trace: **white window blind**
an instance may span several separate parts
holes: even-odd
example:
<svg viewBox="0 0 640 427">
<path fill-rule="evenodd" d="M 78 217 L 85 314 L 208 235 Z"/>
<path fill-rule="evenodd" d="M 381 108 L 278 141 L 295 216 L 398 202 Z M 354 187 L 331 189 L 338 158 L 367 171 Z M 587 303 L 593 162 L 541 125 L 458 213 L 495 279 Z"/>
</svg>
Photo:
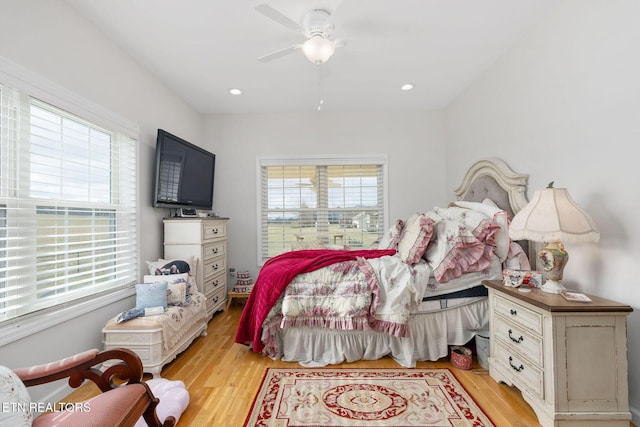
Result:
<svg viewBox="0 0 640 427">
<path fill-rule="evenodd" d="M 284 158 L 259 158 L 260 195 L 258 219 L 260 234 L 258 254 L 260 264 L 272 257 L 288 250 L 297 245 L 316 246 L 320 244 L 331 247 L 347 246 L 351 248 L 369 248 L 379 239 L 386 228 L 387 207 L 386 196 L 386 156 L 371 156 L 367 157 L 336 157 L 326 158 L 306 157 Z"/>
<path fill-rule="evenodd" d="M 136 139 L 130 135 L 100 126 L 79 116 L 34 98 L 28 93 L 4 85 L 0 83 L 0 322 L 125 287 L 136 282 L 138 271 L 136 224 Z"/>
</svg>

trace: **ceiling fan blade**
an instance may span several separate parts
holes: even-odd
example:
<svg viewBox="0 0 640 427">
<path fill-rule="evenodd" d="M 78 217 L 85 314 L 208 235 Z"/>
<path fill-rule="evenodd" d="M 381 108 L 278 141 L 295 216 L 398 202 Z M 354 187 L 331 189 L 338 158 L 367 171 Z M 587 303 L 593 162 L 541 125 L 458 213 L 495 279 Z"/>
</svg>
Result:
<svg viewBox="0 0 640 427">
<path fill-rule="evenodd" d="M 304 33 L 304 28 L 298 23 L 289 18 L 269 5 L 264 3 L 255 7 L 256 11 L 275 21 L 288 28 L 298 32 Z"/>
<path fill-rule="evenodd" d="M 262 56 L 258 58 L 259 61 L 264 62 L 268 62 L 294 52 L 302 47 L 302 45 L 298 44 L 297 45 L 293 45 L 284 49 L 267 54 Z"/>
</svg>

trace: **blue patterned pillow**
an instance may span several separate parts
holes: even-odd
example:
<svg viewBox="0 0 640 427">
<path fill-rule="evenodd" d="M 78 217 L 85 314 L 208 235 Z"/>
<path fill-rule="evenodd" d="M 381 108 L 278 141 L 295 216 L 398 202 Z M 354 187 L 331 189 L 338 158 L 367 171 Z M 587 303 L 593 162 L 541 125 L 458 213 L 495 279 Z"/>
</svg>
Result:
<svg viewBox="0 0 640 427">
<path fill-rule="evenodd" d="M 145 309 L 131 309 L 126 311 L 119 314 L 116 318 L 116 323 L 120 323 L 125 321 L 144 316 L 145 314 Z"/>
<path fill-rule="evenodd" d="M 160 307 L 167 308 L 167 294 L 168 282 L 162 282 L 160 283 L 154 283 L 136 284 L 136 305 L 135 309 L 137 310 L 154 307 Z"/>
</svg>

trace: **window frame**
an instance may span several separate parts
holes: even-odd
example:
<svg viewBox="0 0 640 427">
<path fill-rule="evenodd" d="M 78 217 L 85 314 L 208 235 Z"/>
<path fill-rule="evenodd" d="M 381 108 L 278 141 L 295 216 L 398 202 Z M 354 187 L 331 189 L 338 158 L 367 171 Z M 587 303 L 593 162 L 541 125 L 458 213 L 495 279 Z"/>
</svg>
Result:
<svg viewBox="0 0 640 427">
<path fill-rule="evenodd" d="M 388 159 L 386 154 L 359 154 L 357 155 L 299 155 L 277 156 L 259 156 L 256 160 L 256 179 L 257 197 L 256 201 L 257 207 L 257 260 L 258 266 L 262 266 L 268 258 L 263 258 L 262 254 L 263 250 L 263 207 L 262 203 L 263 197 L 263 189 L 265 184 L 262 180 L 262 171 L 263 167 L 282 166 L 331 166 L 354 165 L 372 165 L 381 166 L 382 170 L 381 178 L 383 187 L 381 191 L 382 197 L 383 227 L 379 232 L 381 234 L 388 228 L 389 220 L 389 201 L 388 190 L 389 186 L 388 177 Z"/>
<path fill-rule="evenodd" d="M 129 189 L 121 189 L 125 197 L 137 194 L 139 185 L 139 126 L 134 123 L 44 77 L 5 58 L 0 57 L 0 81 L 3 85 L 78 117 L 91 124 L 132 139 L 132 151 L 135 155 L 133 171 L 135 184 Z M 7 344 L 109 305 L 135 294 L 134 281 L 112 289 L 95 291 L 88 296 L 65 302 L 40 310 L 5 320 L 0 324 L 0 346 Z M 140 266 L 140 237 L 138 232 L 140 224 L 139 213 L 139 203 L 136 198 L 133 206 L 135 219 L 134 226 L 135 275 L 139 276 Z M 46 205 L 47 201 L 41 200 L 33 203 Z M 69 202 L 67 207 L 74 207 L 74 203 Z M 93 208 L 101 210 L 97 204 Z"/>
</svg>

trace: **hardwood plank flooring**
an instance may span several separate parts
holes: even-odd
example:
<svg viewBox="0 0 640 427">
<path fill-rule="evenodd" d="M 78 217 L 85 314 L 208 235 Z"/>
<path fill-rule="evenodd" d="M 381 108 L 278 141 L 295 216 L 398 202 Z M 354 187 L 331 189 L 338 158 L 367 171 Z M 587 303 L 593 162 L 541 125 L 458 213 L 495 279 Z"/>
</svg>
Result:
<svg viewBox="0 0 640 427">
<path fill-rule="evenodd" d="M 299 368 L 297 363 L 278 361 L 254 353 L 246 346 L 234 343 L 234 337 L 242 309 L 241 304 L 232 304 L 229 310 L 215 314 L 208 326 L 208 335 L 195 340 L 192 345 L 175 360 L 164 368 L 161 374 L 163 378 L 183 381 L 190 393 L 190 403 L 179 422 L 179 427 L 224 426 L 242 426 L 260 386 L 266 368 Z M 498 427 L 525 427 L 538 426 L 537 418 L 518 390 L 496 382 L 482 370 L 465 371 L 454 368 L 446 358 L 435 362 L 419 362 L 416 368 L 449 368 L 477 403 Z M 389 357 L 375 361 L 361 361 L 331 366 L 331 368 L 402 368 Z M 96 394 L 98 389 L 90 384 L 85 384 L 76 390 L 63 401 L 70 402 L 82 401 Z M 474 359 L 474 369 L 478 367 Z"/>
</svg>

